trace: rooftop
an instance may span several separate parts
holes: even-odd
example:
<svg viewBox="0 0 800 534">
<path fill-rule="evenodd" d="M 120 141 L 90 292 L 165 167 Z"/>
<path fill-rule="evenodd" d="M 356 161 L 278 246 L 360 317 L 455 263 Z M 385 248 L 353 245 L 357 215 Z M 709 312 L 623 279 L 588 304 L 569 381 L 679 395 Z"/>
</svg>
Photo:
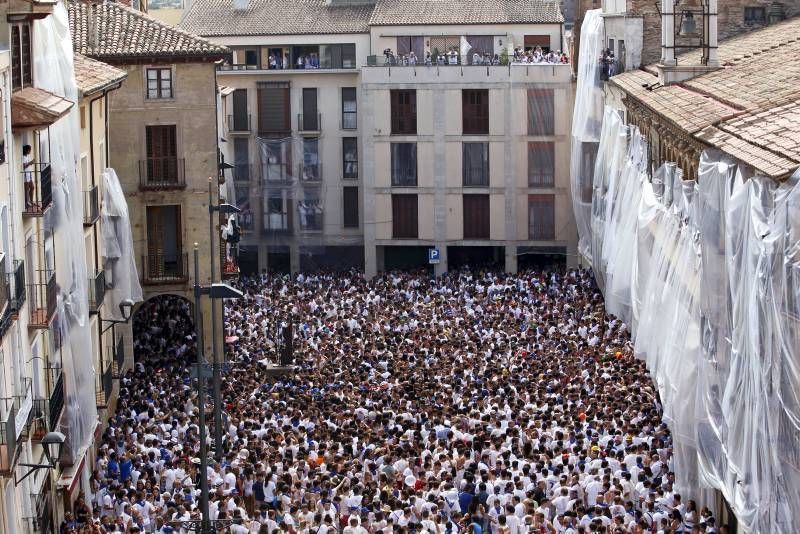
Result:
<svg viewBox="0 0 800 534">
<path fill-rule="evenodd" d="M 76 53 L 74 56 L 74 69 L 77 86 L 82 95 L 85 96 L 99 91 L 107 87 L 122 81 L 127 77 L 127 72 L 112 66 Z"/>
<path fill-rule="evenodd" d="M 375 8 L 369 21 L 369 25 L 411 25 L 484 24 L 545 23 L 563 23 L 564 18 L 555 0 L 377 0 Z"/>
<path fill-rule="evenodd" d="M 561 23 L 565 20 L 555 0 L 377 0 L 374 4 L 357 2 L 350 4 L 346 2 L 329 4 L 326 0 L 249 0 L 246 9 L 234 10 L 233 0 L 194 0 L 191 7 L 182 20 L 181 27 L 198 35 L 212 36 L 336 34 L 369 33 L 369 26 L 388 25 L 507 24 L 524 23 Z"/>
<path fill-rule="evenodd" d="M 368 21 L 374 6 L 367 4 L 339 5 L 327 5 L 325 0 L 249 0 L 247 9 L 237 11 L 233 7 L 233 0 L 195 0 L 181 22 L 182 28 L 203 36 L 262 35 L 340 34 L 365 33 L 369 32 Z"/>
<path fill-rule="evenodd" d="M 73 46 L 76 52 L 93 58 L 111 62 L 121 62 L 139 59 L 166 57 L 209 59 L 225 57 L 229 53 L 228 49 L 183 30 L 156 20 L 143 13 L 118 3 L 108 2 L 83 2 L 79 0 L 68 0 L 69 21 L 73 39 Z"/>
<path fill-rule="evenodd" d="M 657 73 L 651 65 L 643 70 L 627 72 L 611 78 L 610 82 L 624 90 L 631 96 L 704 143 L 714 146 L 747 163 L 773 178 L 785 177 L 800 166 L 800 16 L 792 19 L 720 42 L 718 53 L 723 67 L 680 83 L 664 87 L 656 86 L 651 90 L 645 88 L 658 82 Z M 679 56 L 679 64 L 699 64 L 699 51 Z"/>
</svg>

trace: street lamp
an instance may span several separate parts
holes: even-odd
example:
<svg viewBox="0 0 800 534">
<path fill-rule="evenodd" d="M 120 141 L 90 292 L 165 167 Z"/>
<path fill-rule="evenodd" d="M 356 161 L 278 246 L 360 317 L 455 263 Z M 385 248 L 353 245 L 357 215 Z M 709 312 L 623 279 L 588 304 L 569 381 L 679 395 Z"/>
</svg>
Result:
<svg viewBox="0 0 800 534">
<path fill-rule="evenodd" d="M 45 459 L 47 463 L 39 464 L 19 463 L 19 467 L 27 467 L 28 471 L 19 479 L 14 472 L 15 487 L 32 474 L 41 469 L 46 469 L 51 470 L 55 468 L 60 459 L 62 449 L 66 439 L 64 434 L 56 431 L 46 433 L 41 442 L 44 452 Z"/>
</svg>

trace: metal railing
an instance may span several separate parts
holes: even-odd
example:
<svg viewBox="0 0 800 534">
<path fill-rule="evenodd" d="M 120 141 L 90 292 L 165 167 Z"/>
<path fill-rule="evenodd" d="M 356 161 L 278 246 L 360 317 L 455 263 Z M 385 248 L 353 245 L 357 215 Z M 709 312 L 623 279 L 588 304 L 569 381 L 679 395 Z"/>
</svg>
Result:
<svg viewBox="0 0 800 534">
<path fill-rule="evenodd" d="M 320 204 L 313 202 L 308 203 L 304 202 L 299 202 L 297 208 L 299 223 L 299 229 L 302 231 L 314 232 L 323 230 L 324 213 Z"/>
<path fill-rule="evenodd" d="M 261 66 L 258 64 L 253 64 L 227 63 L 218 66 L 218 70 L 225 71 L 233 71 L 256 70 L 260 70 Z"/>
<path fill-rule="evenodd" d="M 270 235 L 278 233 L 284 234 L 292 232 L 291 221 L 287 212 L 272 212 L 265 214 L 263 234 Z"/>
<path fill-rule="evenodd" d="M 179 252 L 175 254 L 154 254 L 142 256 L 142 263 L 143 267 L 142 274 L 144 283 L 182 283 L 188 281 L 188 254 Z"/>
<path fill-rule="evenodd" d="M 97 407 L 107 407 L 110 399 L 113 387 L 113 370 L 110 364 L 108 365 L 101 375 L 98 376 L 98 382 L 96 392 Z"/>
<path fill-rule="evenodd" d="M 99 191 L 98 186 L 94 186 L 89 190 L 83 192 L 84 212 L 84 225 L 89 226 L 95 223 L 99 218 L 100 214 Z"/>
<path fill-rule="evenodd" d="M 23 216 L 42 216 L 45 212 L 52 204 L 52 188 L 51 167 L 49 163 L 33 163 L 29 168 L 22 171 L 25 200 L 25 207 L 23 211 Z"/>
<path fill-rule="evenodd" d="M 140 189 L 147 190 L 181 189 L 186 187 L 185 176 L 185 161 L 183 158 L 171 157 L 153 157 L 140 160 L 139 165 Z"/>
<path fill-rule="evenodd" d="M 322 180 L 322 163 L 319 162 L 315 164 L 310 164 L 300 163 L 298 166 L 298 175 L 302 182 L 317 182 Z"/>
<path fill-rule="evenodd" d="M 48 421 L 50 429 L 55 429 L 62 413 L 64 404 L 64 391 L 63 374 L 61 373 L 61 369 L 51 369 L 47 372 L 52 373 L 57 370 L 57 376 L 50 391 L 48 401 Z"/>
<path fill-rule="evenodd" d="M 40 270 L 36 271 L 36 277 L 40 282 L 28 285 L 28 297 L 30 304 L 30 317 L 29 326 L 35 328 L 47 328 L 56 310 L 57 296 L 57 287 L 55 275 L 55 271 L 51 270 Z"/>
<path fill-rule="evenodd" d="M 33 400 L 31 434 L 31 441 L 38 442 L 50 431 L 49 422 L 50 424 L 49 413 L 49 399 L 43 398 Z"/>
<path fill-rule="evenodd" d="M 17 445 L 16 417 L 18 409 L 17 399 L 12 397 L 0 399 L 0 407 L 2 410 L 2 420 L 0 420 L 0 473 L 7 475 L 13 471 L 19 452 Z"/>
<path fill-rule="evenodd" d="M 25 268 L 24 261 L 20 259 L 13 262 L 13 269 L 7 276 L 9 281 L 10 295 L 10 304 L 14 313 L 18 313 L 26 301 L 25 272 Z"/>
<path fill-rule="evenodd" d="M 6 273 L 7 257 L 4 255 L 0 260 L 0 272 L 3 276 L 0 276 L 0 338 L 3 337 L 10 326 L 13 309 L 11 297 L 11 290 L 9 277 Z"/>
<path fill-rule="evenodd" d="M 113 358 L 114 378 L 122 378 L 125 361 L 125 347 L 123 338 L 118 338 L 114 351 Z"/>
<path fill-rule="evenodd" d="M 31 401 L 33 400 L 32 393 L 32 378 L 26 377 L 21 377 L 22 389 L 23 394 L 15 396 L 18 408 L 18 414 L 27 409 L 27 415 L 25 419 L 22 423 L 22 428 L 19 427 L 19 420 L 17 423 L 17 433 L 19 434 L 18 441 L 22 441 L 26 440 L 31 429 L 32 418 L 34 414 L 32 405 L 26 407 L 26 400 L 30 397 Z"/>
<path fill-rule="evenodd" d="M 40 534 L 49 534 L 53 532 L 51 512 L 51 501 L 48 497 L 48 493 L 31 493 L 30 496 L 32 507 L 33 517 L 29 517 L 32 532 Z"/>
<path fill-rule="evenodd" d="M 307 115 L 301 114 L 297 116 L 298 131 L 303 132 L 314 132 L 321 131 L 321 113 Z"/>
<path fill-rule="evenodd" d="M 94 276 L 89 279 L 89 307 L 91 312 L 97 313 L 103 302 L 106 289 L 105 272 L 102 270 L 96 272 Z"/>
<path fill-rule="evenodd" d="M 228 132 L 233 133 L 239 132 L 248 133 L 252 131 L 251 120 L 251 114 L 241 115 L 233 114 L 227 116 L 227 120 Z"/>
<path fill-rule="evenodd" d="M 234 180 L 240 182 L 249 182 L 252 177 L 256 176 L 254 166 L 248 163 L 236 163 L 232 169 Z"/>
</svg>

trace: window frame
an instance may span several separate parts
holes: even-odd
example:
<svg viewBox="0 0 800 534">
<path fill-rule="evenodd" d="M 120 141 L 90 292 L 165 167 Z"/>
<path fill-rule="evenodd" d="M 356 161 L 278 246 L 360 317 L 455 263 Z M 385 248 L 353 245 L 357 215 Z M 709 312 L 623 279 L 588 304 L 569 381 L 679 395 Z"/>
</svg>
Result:
<svg viewBox="0 0 800 534">
<path fill-rule="evenodd" d="M 148 66 L 145 69 L 145 99 L 149 101 L 158 100 L 170 100 L 175 98 L 174 73 L 172 67 Z M 151 96 L 151 89 L 150 85 L 151 81 L 156 81 L 156 96 Z M 168 80 L 168 88 L 169 92 L 168 96 L 164 96 L 164 88 L 163 83 Z M 162 76 L 165 71 L 169 73 L 169 79 L 165 80 Z M 151 80 L 150 73 L 156 72 L 156 78 Z"/>
<path fill-rule="evenodd" d="M 341 130 L 358 130 L 358 108 L 357 87 L 341 87 Z M 346 109 L 346 104 L 351 102 L 355 103 L 354 110 L 350 110 Z M 352 100 L 346 98 L 346 94 L 348 94 L 352 91 Z M 353 125 L 351 126 L 348 118 L 354 116 Z"/>
<path fill-rule="evenodd" d="M 556 240 L 556 225 L 555 221 L 556 209 L 556 198 L 555 194 L 530 194 L 528 197 L 528 239 L 532 241 L 552 241 Z M 531 216 L 536 212 L 536 206 L 537 202 L 540 206 L 545 205 L 550 205 L 552 219 L 549 225 L 542 225 L 534 226 L 535 217 Z M 541 231 L 546 230 L 546 232 Z"/>
<path fill-rule="evenodd" d="M 462 135 L 489 135 L 489 89 L 462 89 Z"/>
<path fill-rule="evenodd" d="M 417 143 L 413 142 L 394 142 L 390 144 L 390 179 L 392 187 L 417 187 L 419 178 L 418 167 L 418 160 Z M 413 159 L 413 183 L 400 181 L 396 178 L 398 169 L 396 165 L 398 159 Z M 399 150 L 400 146 L 410 146 L 412 151 L 408 154 L 401 154 L 395 155 L 395 150 Z M 408 168 L 411 168 L 410 163 Z"/>
<path fill-rule="evenodd" d="M 417 135 L 417 120 L 416 89 L 390 89 L 390 129 L 391 135 Z"/>
<path fill-rule="evenodd" d="M 490 195 L 486 193 L 480 194 L 462 194 L 463 240 L 485 240 L 490 239 L 491 213 L 491 204 Z M 481 209 L 477 210 L 473 209 L 480 204 Z"/>
<path fill-rule="evenodd" d="M 359 180 L 359 165 L 358 142 L 358 137 L 342 137 L 342 174 L 343 180 Z M 352 142 L 355 150 L 355 159 L 347 159 L 348 152 L 347 149 L 347 144 Z M 355 169 L 355 173 L 348 173 L 348 164 L 353 164 Z"/>
<path fill-rule="evenodd" d="M 767 22 L 767 12 L 765 6 L 745 6 L 743 10 L 744 24 L 763 24 Z M 759 17 L 753 17 L 752 14 L 759 14 Z"/>
<path fill-rule="evenodd" d="M 471 188 L 474 187 L 490 187 L 490 157 L 489 142 L 462 142 L 462 186 Z M 480 145 L 483 149 L 482 175 L 480 183 L 474 183 L 468 176 L 468 170 L 467 159 L 468 147 L 475 147 Z M 470 170 L 473 167 L 469 166 Z"/>
<path fill-rule="evenodd" d="M 528 187 L 555 187 L 555 143 L 551 141 L 528 141 Z M 549 170 L 549 180 L 543 179 L 547 177 L 548 173 L 533 173 L 540 168 L 533 165 L 534 161 L 532 154 L 541 153 L 544 148 L 550 153 L 549 160 L 551 166 Z M 539 179 L 534 179 L 534 177 L 539 177 Z"/>
<path fill-rule="evenodd" d="M 533 88 L 528 90 L 527 95 L 527 133 L 531 136 L 551 136 L 556 135 L 555 102 L 555 91 L 551 88 Z M 549 109 L 549 117 L 545 117 L 550 122 L 538 121 L 534 124 L 532 120 L 533 115 L 532 101 L 542 97 L 545 94 L 548 98 L 547 106 Z M 540 119 L 544 116 L 540 113 L 537 113 L 535 118 Z M 537 108 L 544 105 L 541 103 L 537 103 Z"/>
<path fill-rule="evenodd" d="M 31 86 L 33 86 L 32 28 L 30 22 L 19 22 L 10 24 L 9 32 L 10 38 L 11 59 L 10 69 L 12 74 L 11 78 L 12 90 L 16 90 Z"/>
<path fill-rule="evenodd" d="M 419 239 L 419 196 L 415 194 L 391 194 L 392 210 L 392 239 Z M 399 225 L 397 215 L 400 207 L 409 212 L 407 219 L 402 220 L 408 222 L 408 228 Z M 402 206 L 399 205 L 408 201 L 408 205 Z M 410 199 L 414 200 L 412 210 Z"/>
<path fill-rule="evenodd" d="M 343 224 L 343 228 L 358 228 L 360 225 L 359 200 L 359 186 L 344 186 L 342 194 Z M 348 197 L 348 195 L 354 195 L 354 197 Z"/>
</svg>

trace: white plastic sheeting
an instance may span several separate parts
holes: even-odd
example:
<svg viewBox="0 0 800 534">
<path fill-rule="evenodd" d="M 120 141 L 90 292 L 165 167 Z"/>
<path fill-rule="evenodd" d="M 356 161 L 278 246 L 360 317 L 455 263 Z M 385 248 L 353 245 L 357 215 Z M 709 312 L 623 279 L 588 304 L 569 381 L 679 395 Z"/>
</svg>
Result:
<svg viewBox="0 0 800 534">
<path fill-rule="evenodd" d="M 601 9 L 595 9 L 586 12 L 581 28 L 580 50 L 578 60 L 576 93 L 572 124 L 572 138 L 570 171 L 574 213 L 579 235 L 578 251 L 588 258 L 591 246 L 588 240 L 591 232 L 592 177 L 601 129 L 603 113 L 603 90 L 600 76 L 602 65 L 600 61 L 604 39 L 604 29 Z"/>
<path fill-rule="evenodd" d="M 56 334 L 60 336 L 64 378 L 65 410 L 61 420 L 61 430 L 67 437 L 63 452 L 65 459 L 75 459 L 81 450 L 89 444 L 97 421 L 95 390 L 95 372 L 92 359 L 92 344 L 88 318 L 88 272 L 83 245 L 83 196 L 77 170 L 79 159 L 79 138 L 78 109 L 76 104 L 67 115 L 49 128 L 50 153 L 53 184 L 53 207 L 47 212 L 46 225 L 53 229 L 56 246 L 56 274 L 59 290 L 57 311 Z M 34 78 L 38 87 L 77 102 L 78 94 L 74 77 L 73 53 L 66 8 L 60 3 L 55 6 L 53 15 L 36 21 L 33 36 Z"/>
<path fill-rule="evenodd" d="M 143 295 L 137 271 L 132 234 L 128 209 L 123 190 L 114 168 L 106 168 L 102 174 L 103 183 L 102 230 L 102 246 L 103 264 L 107 288 L 105 296 L 104 315 L 105 319 L 124 320 L 119 305 L 125 300 L 131 300 L 135 303 L 143 301 Z"/>
<path fill-rule="evenodd" d="M 674 441 L 673 465 L 678 493 L 711 504 L 707 489 L 720 489 L 745 530 L 756 532 L 792 532 L 800 512 L 800 360 L 800 171 L 780 186 L 767 178 L 749 177 L 735 161 L 713 151 L 702 154 L 698 183 L 682 180 L 680 169 L 665 163 L 649 177 L 646 142 L 635 127 L 625 126 L 616 111 L 606 108 L 594 174 L 590 227 L 579 227 L 597 277 L 603 288 L 608 310 L 631 325 L 637 356 L 645 359 L 657 385 Z"/>
</svg>

